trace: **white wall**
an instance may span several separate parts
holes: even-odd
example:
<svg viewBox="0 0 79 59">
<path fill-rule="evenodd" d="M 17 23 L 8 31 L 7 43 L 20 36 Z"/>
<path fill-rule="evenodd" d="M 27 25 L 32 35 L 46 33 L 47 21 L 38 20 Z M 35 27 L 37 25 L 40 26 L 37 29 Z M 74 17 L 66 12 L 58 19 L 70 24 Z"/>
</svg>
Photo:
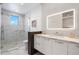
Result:
<svg viewBox="0 0 79 59">
<path fill-rule="evenodd" d="M 33 8 L 26 13 L 26 29 L 24 30 L 29 31 L 41 31 L 41 22 L 42 10 L 41 12 L 42 8 L 41 10 L 41 5 L 39 4 Z M 34 28 L 30 25 L 32 25 L 32 21 L 34 20 L 37 20 L 37 26 L 38 27 Z M 28 26 L 27 24 L 28 22 Z"/>
<path fill-rule="evenodd" d="M 30 11 L 26 13 L 25 18 L 25 25 L 24 23 L 25 27 L 25 31 L 27 32 L 30 31 L 30 27 L 28 26 L 30 26 L 29 21 L 30 23 L 30 16 L 31 12 Z"/>
<path fill-rule="evenodd" d="M 58 30 L 56 30 L 47 30 L 46 27 L 46 17 L 51 14 L 52 14 L 63 11 L 71 9 L 76 9 L 76 14 L 77 24 L 76 22 L 77 26 L 76 24 L 77 28 L 76 27 L 75 31 L 78 35 L 79 33 L 79 3 L 47 3 L 43 4 L 43 5 L 42 9 L 43 7 L 42 12 L 42 29 L 44 33 L 52 34 Z M 68 34 L 73 31 L 74 31 L 74 30 L 70 31 L 72 30 L 68 31 L 70 30 L 64 31 L 65 30 L 61 31 L 63 30 L 59 30 L 58 31 L 59 33 Z"/>
<path fill-rule="evenodd" d="M 41 6 L 42 5 L 38 4 L 36 6 L 32 8 L 28 11 L 27 12 L 25 16 L 24 24 L 25 34 L 25 39 L 28 39 L 28 32 L 31 31 L 29 32 L 34 31 L 40 31 L 41 29 Z M 32 28 L 31 25 L 32 20 L 36 20 L 35 19 L 37 20 L 37 28 Z"/>
</svg>

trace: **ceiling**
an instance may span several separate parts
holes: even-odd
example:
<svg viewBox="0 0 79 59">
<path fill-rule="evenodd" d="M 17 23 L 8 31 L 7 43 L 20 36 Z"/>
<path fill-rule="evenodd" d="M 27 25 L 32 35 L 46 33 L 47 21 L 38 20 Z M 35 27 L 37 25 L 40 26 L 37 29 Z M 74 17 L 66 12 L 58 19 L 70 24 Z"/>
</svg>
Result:
<svg viewBox="0 0 79 59">
<path fill-rule="evenodd" d="M 3 3 L 2 6 L 2 8 L 7 10 L 19 13 L 24 14 L 26 14 L 26 12 L 39 4 L 41 3 Z"/>
</svg>

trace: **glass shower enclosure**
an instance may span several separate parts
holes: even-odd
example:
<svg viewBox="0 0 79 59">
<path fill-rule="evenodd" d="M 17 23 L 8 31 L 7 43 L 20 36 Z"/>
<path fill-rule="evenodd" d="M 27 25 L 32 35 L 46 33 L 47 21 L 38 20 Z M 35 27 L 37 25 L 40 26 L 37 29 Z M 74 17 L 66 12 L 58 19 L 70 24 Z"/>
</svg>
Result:
<svg viewBox="0 0 79 59">
<path fill-rule="evenodd" d="M 5 52 L 15 49 L 20 46 L 21 46 L 24 40 L 25 40 L 24 35 L 25 37 L 25 33 L 24 29 L 20 30 L 20 26 L 21 28 L 23 26 L 23 22 L 22 24 L 20 19 L 23 17 L 10 13 L 12 14 L 9 13 L 11 12 L 7 13 L 2 10 L 1 15 L 1 22 L 0 35 L 0 53 L 3 54 Z M 23 20 L 23 19 L 22 18 L 22 20 Z"/>
</svg>

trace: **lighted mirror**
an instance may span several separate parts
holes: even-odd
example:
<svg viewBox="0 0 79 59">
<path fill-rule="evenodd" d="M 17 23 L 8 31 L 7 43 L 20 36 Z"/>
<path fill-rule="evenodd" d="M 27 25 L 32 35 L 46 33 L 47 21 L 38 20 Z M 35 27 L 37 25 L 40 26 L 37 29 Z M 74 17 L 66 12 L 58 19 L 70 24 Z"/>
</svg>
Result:
<svg viewBox="0 0 79 59">
<path fill-rule="evenodd" d="M 46 20 L 47 25 L 47 29 L 49 30 L 53 30 L 56 29 L 54 30 L 59 29 L 57 30 L 62 29 L 68 29 L 66 30 L 71 29 L 75 29 L 75 9 L 71 9 L 73 10 L 69 10 L 61 12 L 55 14 L 49 15 L 47 17 L 47 22 Z"/>
</svg>

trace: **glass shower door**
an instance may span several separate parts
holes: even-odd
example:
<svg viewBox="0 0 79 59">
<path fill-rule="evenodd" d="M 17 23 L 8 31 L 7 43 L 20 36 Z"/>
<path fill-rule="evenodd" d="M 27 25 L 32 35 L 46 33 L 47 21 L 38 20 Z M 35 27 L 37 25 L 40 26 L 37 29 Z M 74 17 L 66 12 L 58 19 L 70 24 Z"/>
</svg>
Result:
<svg viewBox="0 0 79 59">
<path fill-rule="evenodd" d="M 1 49 L 2 47 L 1 51 L 4 52 L 9 51 L 15 48 L 16 48 L 18 40 L 18 21 L 16 20 L 20 20 L 15 17 L 9 15 L 3 14 L 2 15 L 2 26 L 1 37 L 2 35 L 1 44 L 2 45 Z"/>
</svg>

